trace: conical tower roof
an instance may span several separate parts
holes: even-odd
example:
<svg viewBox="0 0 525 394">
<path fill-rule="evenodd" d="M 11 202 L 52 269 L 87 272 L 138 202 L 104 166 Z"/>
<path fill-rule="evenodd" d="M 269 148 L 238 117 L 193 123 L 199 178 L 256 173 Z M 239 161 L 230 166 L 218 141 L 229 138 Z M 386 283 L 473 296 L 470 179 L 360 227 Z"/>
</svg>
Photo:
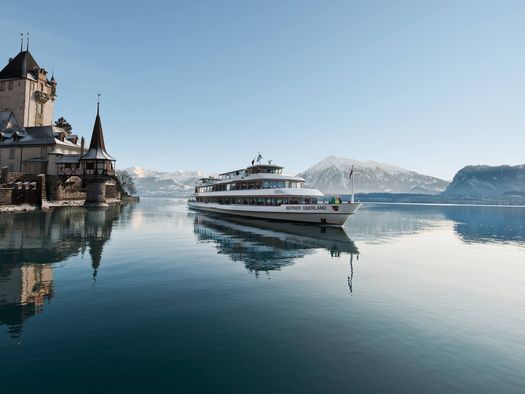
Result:
<svg viewBox="0 0 525 394">
<path fill-rule="evenodd" d="M 101 121 L 99 113 L 99 106 L 97 103 L 97 113 L 94 126 L 89 148 L 86 154 L 81 157 L 81 160 L 107 160 L 116 161 L 107 152 L 105 146 L 102 127 Z"/>
<path fill-rule="evenodd" d="M 0 72 L 0 79 L 17 78 L 27 78 L 27 73 L 31 71 L 36 68 L 39 68 L 39 66 L 29 51 L 21 51 L 18 55 L 9 62 Z"/>
</svg>

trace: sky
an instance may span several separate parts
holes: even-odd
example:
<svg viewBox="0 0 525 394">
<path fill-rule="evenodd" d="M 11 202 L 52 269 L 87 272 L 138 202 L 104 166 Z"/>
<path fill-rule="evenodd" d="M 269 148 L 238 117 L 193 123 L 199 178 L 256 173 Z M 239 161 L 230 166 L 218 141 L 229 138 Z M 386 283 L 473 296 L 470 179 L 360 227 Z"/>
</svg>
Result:
<svg viewBox="0 0 525 394">
<path fill-rule="evenodd" d="M 286 167 L 288 173 L 300 172 L 330 155 L 384 162 L 449 180 L 465 165 L 525 164 L 525 1 L 471 1 L 287 0 L 191 1 L 139 0 L 113 1 L 36 1 L 2 0 L 0 22 L 0 58 L 3 62 L 19 53 L 19 32 L 30 32 L 30 50 L 41 67 L 53 72 L 59 85 L 54 118 L 64 116 L 73 126 L 75 133 L 90 137 L 95 116 L 97 93 L 101 91 L 101 114 L 108 151 L 117 159 L 117 168 L 136 166 L 165 171 L 184 169 L 216 173 L 244 167 L 260 152 L 262 156 Z"/>
</svg>

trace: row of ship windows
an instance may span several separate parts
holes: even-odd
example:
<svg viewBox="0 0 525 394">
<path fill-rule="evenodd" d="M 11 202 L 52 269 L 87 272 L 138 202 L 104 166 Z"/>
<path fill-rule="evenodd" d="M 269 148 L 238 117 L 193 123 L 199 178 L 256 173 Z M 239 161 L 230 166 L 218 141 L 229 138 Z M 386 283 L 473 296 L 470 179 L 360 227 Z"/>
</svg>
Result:
<svg viewBox="0 0 525 394">
<path fill-rule="evenodd" d="M 303 182 L 291 181 L 286 180 L 284 181 L 267 181 L 245 182 L 240 182 L 196 187 L 196 193 L 213 192 L 223 191 L 240 190 L 270 189 L 283 188 L 303 188 Z"/>
<path fill-rule="evenodd" d="M 226 205 L 234 204 L 237 205 L 248 205 L 271 206 L 277 206 L 291 204 L 297 205 L 300 204 L 317 204 L 317 198 L 299 197 L 233 197 L 229 198 L 221 197 L 197 197 L 195 201 L 203 203 L 214 203 Z"/>
<path fill-rule="evenodd" d="M 261 173 L 278 174 L 282 174 L 282 169 L 278 168 L 266 168 L 262 167 L 264 168 L 258 168 L 247 170 L 242 170 L 224 174 L 219 175 L 219 179 L 230 179 L 235 177 Z"/>
</svg>

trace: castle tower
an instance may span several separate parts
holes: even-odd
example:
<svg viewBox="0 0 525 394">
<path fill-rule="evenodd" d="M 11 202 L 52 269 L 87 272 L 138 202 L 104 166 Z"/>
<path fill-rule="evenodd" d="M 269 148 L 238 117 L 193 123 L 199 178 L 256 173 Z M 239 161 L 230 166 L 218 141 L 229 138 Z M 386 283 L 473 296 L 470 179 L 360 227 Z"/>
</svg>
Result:
<svg viewBox="0 0 525 394">
<path fill-rule="evenodd" d="M 86 184 L 86 195 L 85 206 L 100 207 L 107 207 L 105 192 L 105 187 L 108 180 L 113 179 L 115 175 L 114 164 L 115 160 L 107 152 L 105 146 L 99 110 L 99 104 L 97 104 L 97 113 L 90 143 L 89 150 L 80 159 L 82 171 Z"/>
<path fill-rule="evenodd" d="M 8 63 L 0 72 L 0 112 L 4 111 L 13 112 L 17 121 L 19 126 L 24 127 L 52 125 L 53 121 L 54 106 L 54 102 L 56 98 L 56 82 L 53 77 L 49 81 L 47 77 L 47 71 L 39 66 L 31 54 L 28 50 L 22 51 L 14 58 L 9 59 Z"/>
</svg>

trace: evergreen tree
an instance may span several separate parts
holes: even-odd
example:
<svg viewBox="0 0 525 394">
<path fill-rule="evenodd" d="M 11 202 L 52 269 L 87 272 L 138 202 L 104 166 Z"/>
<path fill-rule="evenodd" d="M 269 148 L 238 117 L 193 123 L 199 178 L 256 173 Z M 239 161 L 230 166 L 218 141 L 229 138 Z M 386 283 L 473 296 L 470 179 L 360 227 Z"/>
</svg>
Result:
<svg viewBox="0 0 525 394">
<path fill-rule="evenodd" d="M 70 123 L 63 117 L 61 117 L 56 121 L 55 122 L 55 126 L 61 128 L 65 130 L 66 132 L 71 133 L 72 129 L 72 127 Z"/>
</svg>

